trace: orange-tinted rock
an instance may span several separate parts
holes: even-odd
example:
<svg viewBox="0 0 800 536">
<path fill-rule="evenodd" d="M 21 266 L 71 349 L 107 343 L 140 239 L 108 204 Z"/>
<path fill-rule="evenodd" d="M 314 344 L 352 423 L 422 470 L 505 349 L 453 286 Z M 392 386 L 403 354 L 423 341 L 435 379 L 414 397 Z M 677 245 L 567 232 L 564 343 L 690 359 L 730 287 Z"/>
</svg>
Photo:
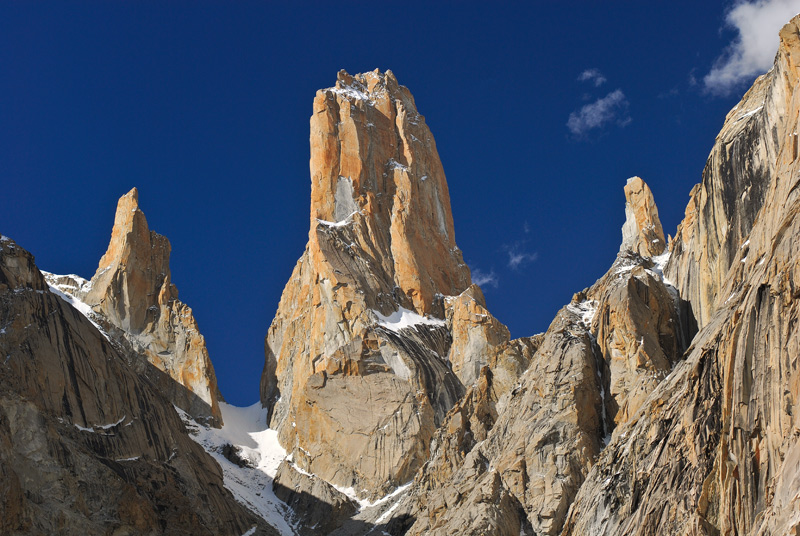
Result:
<svg viewBox="0 0 800 536">
<path fill-rule="evenodd" d="M 445 317 L 445 296 L 457 295 L 470 286 L 470 274 L 456 245 L 446 180 L 433 138 L 408 89 L 398 84 L 393 74 L 376 71 L 353 76 L 340 72 L 335 86 L 316 93 L 311 120 L 311 224 L 309 242 L 288 283 L 266 339 L 266 361 L 262 384 L 262 402 L 271 408 L 271 422 L 300 467 L 338 485 L 355 488 L 360 495 L 376 496 L 409 479 L 427 458 L 430 439 L 464 388 L 447 361 L 452 338 Z"/>
<path fill-rule="evenodd" d="M 189 307 L 178 299 L 178 289 L 172 284 L 169 263 L 171 248 L 168 238 L 149 230 L 145 216 L 138 204 L 138 192 L 135 188 L 119 199 L 110 243 L 91 282 L 78 292 L 78 296 L 109 324 L 109 334 L 123 341 L 130 351 L 146 357 L 147 361 L 171 377 L 177 384 L 155 378 L 153 379 L 174 403 L 197 418 L 210 418 L 221 424 L 221 415 L 218 403 L 220 397 L 213 367 L 209 358 L 204 339 Z"/>
<path fill-rule="evenodd" d="M 646 183 L 640 177 L 633 177 L 628 180 L 624 190 L 626 201 L 625 209 L 626 221 L 622 229 L 623 240 L 620 251 L 631 251 L 643 257 L 651 257 L 659 255 L 664 252 L 666 244 L 662 227 L 652 193 Z"/>
</svg>

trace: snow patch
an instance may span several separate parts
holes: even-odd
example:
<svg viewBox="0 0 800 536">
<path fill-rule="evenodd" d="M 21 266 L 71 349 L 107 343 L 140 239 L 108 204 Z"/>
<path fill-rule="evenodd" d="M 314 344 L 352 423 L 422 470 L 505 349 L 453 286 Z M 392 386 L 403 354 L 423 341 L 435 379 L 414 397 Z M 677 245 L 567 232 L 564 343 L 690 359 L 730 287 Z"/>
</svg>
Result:
<svg viewBox="0 0 800 536">
<path fill-rule="evenodd" d="M 127 416 L 124 416 L 116 422 L 108 424 L 100 425 L 94 425 L 89 428 L 81 426 L 77 424 L 72 425 L 79 430 L 84 432 L 97 433 L 97 429 L 108 430 L 114 427 L 118 426 L 123 423 Z"/>
<path fill-rule="evenodd" d="M 446 321 L 441 319 L 423 316 L 401 306 L 399 309 L 388 316 L 384 316 L 380 312 L 372 310 L 377 317 L 379 325 L 392 331 L 398 332 L 405 328 L 414 327 L 422 325 L 426 325 L 439 327 L 446 326 Z"/>
<path fill-rule="evenodd" d="M 336 87 L 328 88 L 328 90 L 349 100 L 351 99 L 360 101 L 364 101 L 372 105 L 372 101 L 367 93 L 360 88 L 350 85 L 342 85 L 342 87 Z"/>
<path fill-rule="evenodd" d="M 400 163 L 393 159 L 389 159 L 388 164 L 390 169 L 397 169 L 403 171 L 408 171 L 408 167 Z"/>
<path fill-rule="evenodd" d="M 294 536 L 295 532 L 286 520 L 289 510 L 288 506 L 277 498 L 272 490 L 273 481 L 281 462 L 287 458 L 287 453 L 279 443 L 276 430 L 269 429 L 266 423 L 267 411 L 259 401 L 248 407 L 242 408 L 219 402 L 224 424 L 221 429 L 210 428 L 195 422 L 187 413 L 175 407 L 194 441 L 201 445 L 219 464 L 223 471 L 224 485 L 234 496 L 236 500 L 277 529 L 282 536 Z M 222 453 L 225 445 L 232 445 L 239 448 L 239 456 L 248 462 L 249 466 L 240 467 L 226 458 Z M 254 528 L 245 534 L 254 534 Z"/>
<path fill-rule="evenodd" d="M 763 108 L 763 105 L 762 105 L 741 115 L 737 120 L 737 122 L 742 120 L 753 115 L 758 112 Z"/>
<path fill-rule="evenodd" d="M 41 271 L 48 285 L 50 291 L 66 302 L 79 312 L 90 321 L 107 340 L 111 343 L 111 339 L 105 331 L 94 319 L 96 314 L 89 305 L 64 290 L 71 289 L 82 292 L 88 291 L 91 287 L 91 282 L 74 274 L 63 276 L 44 271 Z M 50 284 L 60 278 L 72 278 L 79 286 L 60 284 Z"/>
<path fill-rule="evenodd" d="M 585 327 L 589 328 L 597 310 L 598 302 L 595 300 L 585 300 L 579 303 L 567 305 L 567 310 L 581 318 L 581 321 Z"/>
<path fill-rule="evenodd" d="M 324 220 L 316 218 L 316 220 L 318 223 L 327 227 L 343 227 L 353 222 L 353 216 L 359 211 L 354 211 L 340 221 L 334 222 Z"/>
</svg>

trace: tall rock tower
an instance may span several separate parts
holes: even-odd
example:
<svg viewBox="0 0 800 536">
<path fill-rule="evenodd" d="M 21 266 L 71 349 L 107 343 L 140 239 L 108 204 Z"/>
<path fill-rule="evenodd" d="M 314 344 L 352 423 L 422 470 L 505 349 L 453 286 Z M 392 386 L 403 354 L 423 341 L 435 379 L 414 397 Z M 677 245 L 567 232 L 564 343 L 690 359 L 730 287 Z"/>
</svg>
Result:
<svg viewBox="0 0 800 536">
<path fill-rule="evenodd" d="M 430 440 L 444 416 L 465 390 L 449 361 L 453 316 L 453 299 L 471 287 L 470 273 L 456 244 L 447 183 L 432 135 L 407 88 L 400 86 L 391 71 L 375 71 L 352 76 L 341 70 L 335 86 L 317 92 L 311 119 L 311 221 L 308 244 L 283 292 L 279 307 L 266 338 L 266 360 L 261 389 L 261 402 L 271 410 L 271 425 L 280 431 L 280 439 L 299 466 L 343 487 L 352 486 L 360 496 L 376 496 L 407 480 L 427 458 Z M 481 291 L 475 287 L 465 299 L 483 308 Z"/>
</svg>

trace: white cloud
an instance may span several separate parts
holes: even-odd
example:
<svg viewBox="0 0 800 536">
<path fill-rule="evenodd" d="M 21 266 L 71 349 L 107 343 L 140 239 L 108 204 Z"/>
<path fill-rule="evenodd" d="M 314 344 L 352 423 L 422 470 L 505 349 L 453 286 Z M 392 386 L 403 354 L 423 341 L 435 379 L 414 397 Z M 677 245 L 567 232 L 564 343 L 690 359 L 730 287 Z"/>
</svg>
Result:
<svg viewBox="0 0 800 536">
<path fill-rule="evenodd" d="M 607 81 L 604 75 L 596 68 L 590 68 L 582 72 L 578 77 L 578 81 L 584 82 L 588 81 L 594 84 L 595 88 L 600 86 Z"/>
<path fill-rule="evenodd" d="M 508 267 L 514 270 L 517 270 L 523 266 L 538 259 L 538 254 L 535 252 L 528 252 L 525 247 L 527 241 L 524 240 L 510 245 L 504 245 L 503 248 L 506 252 L 508 256 Z"/>
<path fill-rule="evenodd" d="M 601 127 L 607 123 L 614 122 L 623 127 L 630 123 L 631 119 L 628 113 L 629 104 L 623 92 L 618 88 L 604 97 L 584 106 L 578 110 L 570 114 L 567 125 L 571 133 L 580 137 L 590 130 Z"/>
<path fill-rule="evenodd" d="M 727 95 L 743 83 L 752 81 L 755 76 L 764 73 L 772 66 L 779 42 L 778 33 L 782 26 L 800 11 L 800 2 L 796 0 L 761 0 L 749 1 L 738 0 L 727 14 L 725 21 L 725 25 L 738 31 L 738 37 L 715 62 L 713 67 L 703 80 L 706 91 L 718 95 Z"/>
<path fill-rule="evenodd" d="M 482 271 L 479 269 L 472 269 L 471 272 L 472 282 L 477 285 L 481 287 L 485 287 L 490 286 L 496 288 L 498 287 L 498 279 L 495 274 L 493 270 L 487 273 Z"/>
</svg>

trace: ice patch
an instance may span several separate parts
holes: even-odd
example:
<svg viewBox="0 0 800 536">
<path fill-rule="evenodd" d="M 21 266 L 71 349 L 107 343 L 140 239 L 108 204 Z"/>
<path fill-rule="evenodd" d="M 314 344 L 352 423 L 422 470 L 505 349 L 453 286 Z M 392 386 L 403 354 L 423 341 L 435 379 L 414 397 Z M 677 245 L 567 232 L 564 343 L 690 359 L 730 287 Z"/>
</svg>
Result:
<svg viewBox="0 0 800 536">
<path fill-rule="evenodd" d="M 339 176 L 337 182 L 334 200 L 334 218 L 337 223 L 343 221 L 359 210 L 354 199 L 354 193 L 353 182 L 350 177 Z"/>
</svg>

